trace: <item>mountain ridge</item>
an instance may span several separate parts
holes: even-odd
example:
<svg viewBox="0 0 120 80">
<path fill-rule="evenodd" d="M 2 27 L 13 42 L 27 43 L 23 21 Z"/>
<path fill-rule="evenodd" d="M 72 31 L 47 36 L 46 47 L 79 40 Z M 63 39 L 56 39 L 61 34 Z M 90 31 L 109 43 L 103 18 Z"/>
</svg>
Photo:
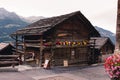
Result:
<svg viewBox="0 0 120 80">
<path fill-rule="evenodd" d="M 99 30 L 100 35 L 103 37 L 109 37 L 114 44 L 115 44 L 116 40 L 115 36 L 116 38 L 116 35 L 115 34 L 108 30 L 106 30 L 97 26 L 95 26 L 95 28 L 98 32 Z"/>
<path fill-rule="evenodd" d="M 22 19 L 21 21 L 21 19 L 16 13 L 7 11 L 6 9 L 2 8 L 0 8 L 0 42 L 5 42 L 12 41 L 12 40 L 9 35 L 15 31 L 26 26 L 27 24 L 28 26 L 28 23 L 23 21 Z"/>
</svg>

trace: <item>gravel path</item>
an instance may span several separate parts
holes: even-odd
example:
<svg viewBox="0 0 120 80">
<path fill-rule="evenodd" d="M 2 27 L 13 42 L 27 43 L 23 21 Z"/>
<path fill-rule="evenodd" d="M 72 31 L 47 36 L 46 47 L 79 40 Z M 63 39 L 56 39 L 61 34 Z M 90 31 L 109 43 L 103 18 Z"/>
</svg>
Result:
<svg viewBox="0 0 120 80">
<path fill-rule="evenodd" d="M 34 68 L 30 69 L 30 68 L 26 70 L 22 70 L 17 72 L 0 72 L 0 80 L 110 80 L 110 79 L 106 73 L 103 66 L 101 65 L 97 66 L 89 66 L 82 68 L 84 67 L 80 68 L 82 67 L 74 67 L 76 66 L 67 68 L 61 67 L 56 67 L 48 70 L 41 68 Z"/>
<path fill-rule="evenodd" d="M 56 76 L 54 77 L 50 77 L 42 79 L 38 79 L 41 80 L 74 80 L 63 76 Z"/>
</svg>

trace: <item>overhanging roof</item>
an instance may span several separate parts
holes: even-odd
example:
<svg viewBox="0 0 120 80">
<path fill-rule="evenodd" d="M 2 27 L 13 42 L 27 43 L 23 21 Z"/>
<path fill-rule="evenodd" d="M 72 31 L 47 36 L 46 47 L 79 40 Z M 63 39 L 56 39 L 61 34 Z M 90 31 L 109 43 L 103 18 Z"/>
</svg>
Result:
<svg viewBox="0 0 120 80">
<path fill-rule="evenodd" d="M 67 19 L 68 19 L 73 16 L 78 15 L 81 21 L 85 24 L 89 26 L 90 26 L 90 30 L 92 31 L 93 29 L 99 36 L 100 34 L 98 32 L 91 24 L 84 16 L 85 15 L 81 15 L 83 14 L 79 11 L 78 11 L 68 14 L 63 15 L 55 17 L 48 18 L 42 19 L 29 25 L 24 28 L 17 31 L 10 35 L 36 35 L 34 34 L 39 35 L 41 35 L 45 32 L 49 30 L 57 25 L 61 23 Z"/>
<path fill-rule="evenodd" d="M 100 49 L 104 46 L 107 41 L 110 41 L 111 44 L 114 45 L 111 40 L 107 37 L 91 37 L 90 40 L 90 42 L 94 42 L 92 41 L 95 40 L 95 47 L 96 49 Z"/>
</svg>

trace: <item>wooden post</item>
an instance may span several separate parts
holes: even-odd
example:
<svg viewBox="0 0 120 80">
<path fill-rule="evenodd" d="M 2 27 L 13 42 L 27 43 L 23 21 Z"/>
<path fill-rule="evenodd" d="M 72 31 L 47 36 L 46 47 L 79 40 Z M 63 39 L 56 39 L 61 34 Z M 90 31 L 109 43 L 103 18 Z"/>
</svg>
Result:
<svg viewBox="0 0 120 80">
<path fill-rule="evenodd" d="M 118 8 L 117 15 L 117 19 L 116 32 L 116 42 L 115 49 L 116 51 L 120 51 L 120 0 L 118 0 L 118 6 L 117 10 Z"/>
<path fill-rule="evenodd" d="M 95 61 L 94 55 L 95 53 L 95 45 L 96 39 L 91 39 L 93 40 L 92 43 L 91 42 L 89 48 L 90 46 L 90 54 L 88 56 L 88 64 L 90 65 L 94 63 Z"/>
<path fill-rule="evenodd" d="M 23 62 L 25 65 L 26 61 L 26 46 L 25 39 L 23 39 L 23 47 L 24 55 L 23 53 L 24 57 L 24 62 Z"/>
<path fill-rule="evenodd" d="M 55 55 L 54 49 L 55 51 L 56 44 L 55 43 L 57 35 L 56 30 L 58 29 L 55 29 L 52 36 L 53 36 L 51 39 L 52 43 L 51 48 L 51 52 L 52 56 L 51 54 L 50 66 L 54 67 L 55 65 L 55 60 L 54 62 L 55 58 L 54 54 Z"/>
<path fill-rule="evenodd" d="M 42 56 L 43 44 L 43 40 L 41 35 L 40 40 L 40 54 L 39 58 L 40 56 L 39 65 L 42 66 Z"/>
<path fill-rule="evenodd" d="M 54 53 L 53 48 L 54 50 L 54 43 L 52 41 L 51 52 L 52 55 L 51 56 L 50 66 L 54 66 Z"/>
<path fill-rule="evenodd" d="M 19 56 L 20 60 L 20 64 L 22 64 L 22 54 L 21 52 Z M 24 47 L 22 45 L 21 47 L 22 51 L 24 51 Z M 23 36 L 21 37 L 22 39 L 22 44 L 23 42 Z"/>
<path fill-rule="evenodd" d="M 16 55 L 18 51 L 18 36 L 16 34 Z"/>
<path fill-rule="evenodd" d="M 95 55 L 94 57 L 95 53 L 95 45 L 96 39 L 94 39 L 93 46 L 93 51 L 92 55 L 93 59 L 93 63 L 95 63 Z"/>
</svg>

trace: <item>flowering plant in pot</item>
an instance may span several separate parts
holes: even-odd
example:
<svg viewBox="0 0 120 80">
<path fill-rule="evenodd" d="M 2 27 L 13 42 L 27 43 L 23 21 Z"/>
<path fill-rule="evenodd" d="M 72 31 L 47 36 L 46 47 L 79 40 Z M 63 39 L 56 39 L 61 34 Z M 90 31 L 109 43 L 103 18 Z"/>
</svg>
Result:
<svg viewBox="0 0 120 80">
<path fill-rule="evenodd" d="M 120 54 L 118 53 L 117 53 L 113 54 L 114 55 L 107 57 L 109 58 L 106 58 L 104 66 L 106 71 L 110 77 L 111 79 L 112 80 L 120 80 Z"/>
</svg>

